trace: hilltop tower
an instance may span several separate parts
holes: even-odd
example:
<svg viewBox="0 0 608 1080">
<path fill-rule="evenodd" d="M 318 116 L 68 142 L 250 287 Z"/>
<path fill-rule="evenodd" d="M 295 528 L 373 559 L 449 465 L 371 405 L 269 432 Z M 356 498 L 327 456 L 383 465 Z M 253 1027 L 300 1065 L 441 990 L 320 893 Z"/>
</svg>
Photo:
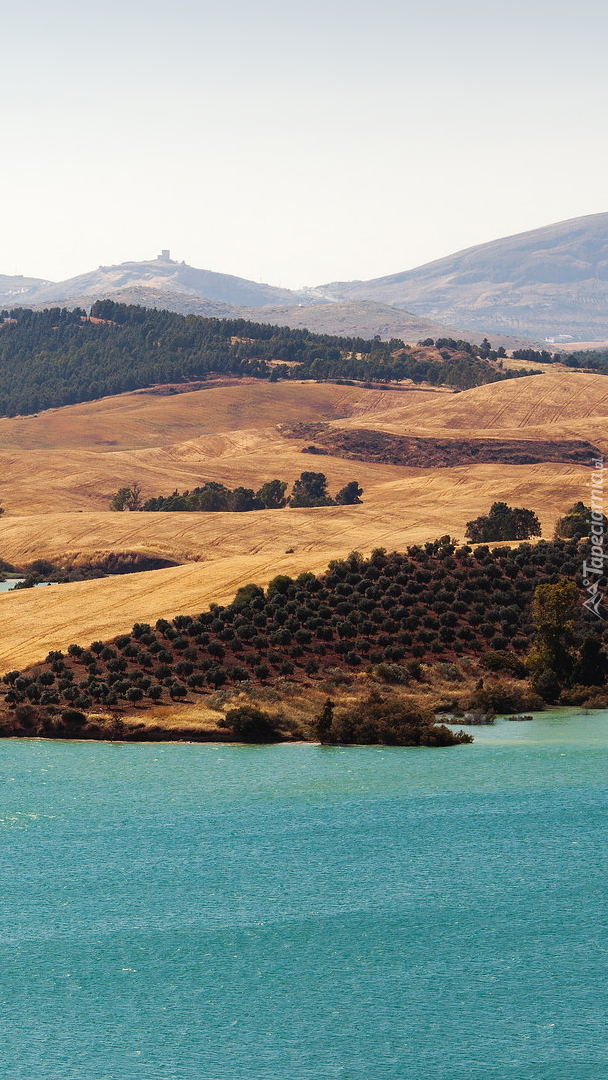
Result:
<svg viewBox="0 0 608 1080">
<path fill-rule="evenodd" d="M 170 255 L 170 249 L 162 249 L 160 254 L 156 257 L 160 261 L 164 261 L 171 262 Z"/>
</svg>

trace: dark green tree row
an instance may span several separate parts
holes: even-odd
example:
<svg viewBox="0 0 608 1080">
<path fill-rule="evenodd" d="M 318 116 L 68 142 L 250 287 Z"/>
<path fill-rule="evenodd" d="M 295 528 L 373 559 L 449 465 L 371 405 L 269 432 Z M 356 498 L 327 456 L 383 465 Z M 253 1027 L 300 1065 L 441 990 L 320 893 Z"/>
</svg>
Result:
<svg viewBox="0 0 608 1080">
<path fill-rule="evenodd" d="M 160 496 L 151 498 L 143 502 L 139 485 L 135 483 L 129 487 L 121 487 L 112 498 L 109 509 L 117 511 L 172 512 L 248 512 L 257 510 L 280 509 L 289 505 L 296 508 L 360 504 L 363 491 L 356 481 L 349 482 L 332 498 L 327 491 L 327 479 L 324 473 L 304 471 L 294 485 L 290 496 L 286 498 L 287 483 L 277 479 L 264 483 L 258 491 L 240 486 L 232 490 L 217 482 L 210 482 L 180 494 L 177 490 L 167 497 Z"/>
<path fill-rule="evenodd" d="M 464 340 L 448 337 L 436 339 L 428 338 L 417 343 L 422 346 L 433 346 L 441 352 L 446 349 L 448 353 L 457 352 L 464 353 L 472 357 L 478 357 L 482 359 L 500 360 L 507 357 L 506 349 L 502 346 L 495 350 L 488 339 L 484 338 L 480 346 Z"/>
<path fill-rule="evenodd" d="M 211 372 L 268 379 L 297 378 L 392 381 L 406 379 L 462 389 L 517 376 L 522 372 L 501 372 L 457 341 L 442 349 L 441 359 L 423 359 L 397 338 L 388 342 L 319 334 L 242 320 L 218 320 L 120 304 L 105 299 L 93 305 L 90 318 L 80 309 L 71 310 L 55 308 L 39 311 L 18 308 L 0 313 L 0 415 L 26 414 L 164 383 L 205 379 Z"/>
<path fill-rule="evenodd" d="M 601 349 L 581 350 L 569 353 L 551 352 L 545 349 L 539 351 L 530 348 L 514 350 L 512 354 L 513 358 L 527 361 L 536 364 L 546 364 L 559 363 L 574 369 L 580 368 L 601 374 L 608 374 L 608 349 Z"/>
</svg>

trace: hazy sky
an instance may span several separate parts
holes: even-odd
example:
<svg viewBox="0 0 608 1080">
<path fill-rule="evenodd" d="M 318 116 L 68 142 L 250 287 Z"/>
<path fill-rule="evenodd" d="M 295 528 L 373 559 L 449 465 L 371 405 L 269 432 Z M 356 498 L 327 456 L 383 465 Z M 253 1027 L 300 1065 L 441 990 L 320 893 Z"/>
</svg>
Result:
<svg viewBox="0 0 608 1080">
<path fill-rule="evenodd" d="M 607 72 L 605 53 L 608 10 L 600 0 L 502 0 L 348 0 L 260 2 L 188 0 L 23 1 L 2 5 L 2 136 L 0 273 L 20 273 L 59 280 L 104 264 L 154 257 L 163 246 L 192 265 L 288 286 L 376 276 L 402 270 L 474 244 L 571 217 L 608 210 L 606 127 Z"/>
</svg>

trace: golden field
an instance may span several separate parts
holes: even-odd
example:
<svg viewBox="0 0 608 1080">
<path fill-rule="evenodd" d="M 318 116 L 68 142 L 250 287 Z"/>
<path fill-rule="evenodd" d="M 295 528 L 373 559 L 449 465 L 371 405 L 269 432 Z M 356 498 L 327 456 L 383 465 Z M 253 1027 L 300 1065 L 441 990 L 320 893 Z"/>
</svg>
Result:
<svg viewBox="0 0 608 1080">
<path fill-rule="evenodd" d="M 540 375 L 458 393 L 415 389 L 379 391 L 329 384 L 244 381 L 164 396 L 146 391 L 46 412 L 33 417 L 0 420 L 0 466 L 3 478 L 0 557 L 19 566 L 41 557 L 59 562 L 115 552 L 137 552 L 161 556 L 184 564 L 170 569 L 0 595 L 0 668 L 20 667 L 72 642 L 106 638 L 128 629 L 134 621 L 202 610 L 211 602 L 228 601 L 240 585 L 253 580 L 263 584 L 278 572 L 320 571 L 329 560 L 354 549 L 397 548 L 448 533 L 462 540 L 466 523 L 499 499 L 537 511 L 546 537 L 551 535 L 556 518 L 577 499 L 585 497 L 588 472 L 582 467 L 554 464 L 421 469 L 301 455 L 302 442 L 284 437 L 280 426 L 303 421 L 411 435 L 466 438 L 586 439 L 603 449 L 607 448 L 608 384 L 602 376 L 550 370 Z M 365 489 L 362 506 L 231 514 L 118 514 L 107 511 L 110 496 L 119 486 L 139 480 L 146 498 L 211 481 L 256 488 L 275 476 L 291 483 L 305 468 L 326 472 L 332 493 L 353 478 Z"/>
</svg>

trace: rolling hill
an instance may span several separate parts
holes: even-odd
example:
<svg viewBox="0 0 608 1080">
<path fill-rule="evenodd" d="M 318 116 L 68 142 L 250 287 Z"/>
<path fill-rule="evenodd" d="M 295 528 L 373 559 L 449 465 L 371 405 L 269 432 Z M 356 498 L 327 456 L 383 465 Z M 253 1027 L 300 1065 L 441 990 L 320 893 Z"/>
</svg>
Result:
<svg viewBox="0 0 608 1080">
<path fill-rule="evenodd" d="M 338 432 L 359 429 L 441 439 L 498 439 L 503 447 L 511 440 L 587 440 L 607 451 L 608 393 L 604 376 L 552 370 L 541 375 L 453 394 L 423 389 L 377 391 L 355 386 L 245 380 L 167 396 L 142 392 L 0 421 L 0 455 L 5 513 L 0 520 L 0 557 L 21 567 L 37 558 L 85 560 L 112 552 L 152 554 L 183 564 L 172 568 L 0 596 L 1 664 L 22 665 L 72 641 L 107 637 L 129 628 L 134 621 L 198 610 L 211 601 L 223 602 L 248 580 L 263 584 L 278 572 L 320 571 L 331 560 L 356 549 L 367 552 L 378 546 L 397 550 L 448 533 L 462 539 L 466 523 L 499 499 L 537 511 L 546 537 L 565 509 L 587 494 L 588 469 L 581 465 L 539 460 L 534 464 L 476 464 L 427 468 L 370 461 L 352 461 L 331 454 L 314 459 L 302 454 L 304 443 L 289 437 L 286 427 L 297 422 L 325 423 Z M 121 485 L 139 479 L 146 497 L 210 481 L 255 487 L 276 476 L 292 483 L 303 469 L 325 471 L 331 492 L 356 478 L 365 491 L 361 506 L 237 513 L 112 513 L 107 510 L 109 495 Z"/>
</svg>

